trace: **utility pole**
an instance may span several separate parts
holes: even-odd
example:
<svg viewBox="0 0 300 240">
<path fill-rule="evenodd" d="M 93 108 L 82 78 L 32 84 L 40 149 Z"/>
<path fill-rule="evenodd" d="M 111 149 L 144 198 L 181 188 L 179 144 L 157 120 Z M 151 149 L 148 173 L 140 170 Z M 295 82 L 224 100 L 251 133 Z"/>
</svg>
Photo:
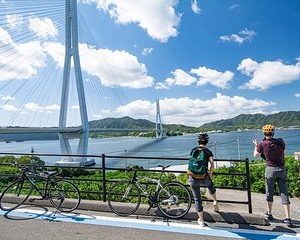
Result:
<svg viewBox="0 0 300 240">
<path fill-rule="evenodd" d="M 240 150 L 240 140 L 241 139 L 237 138 L 237 145 L 238 157 L 239 161 L 241 159 Z"/>
</svg>

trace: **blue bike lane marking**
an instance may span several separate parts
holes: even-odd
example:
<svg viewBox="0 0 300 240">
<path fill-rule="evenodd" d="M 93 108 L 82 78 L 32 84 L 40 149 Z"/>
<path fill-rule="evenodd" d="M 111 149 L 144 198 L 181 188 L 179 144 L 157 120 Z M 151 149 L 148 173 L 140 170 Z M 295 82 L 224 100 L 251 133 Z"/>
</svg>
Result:
<svg viewBox="0 0 300 240">
<path fill-rule="evenodd" d="M 128 218 L 112 217 L 78 214 L 71 213 L 67 214 L 58 213 L 54 216 L 54 212 L 37 210 L 23 208 L 25 209 L 20 208 L 7 213 L 0 210 L 0 215 L 7 215 L 7 217 L 17 217 L 53 221 L 58 222 L 79 223 L 115 227 L 121 227 L 157 231 L 170 232 L 188 234 L 211 236 L 215 237 L 230 238 L 258 240 L 258 239 L 275 240 L 291 240 L 300 239 L 300 234 L 288 234 L 280 232 L 273 232 L 254 230 L 235 229 L 217 228 L 208 228 L 210 227 L 201 228 L 195 224 L 189 224 L 173 222 L 167 222 L 159 221 L 153 222 L 149 220 Z"/>
</svg>

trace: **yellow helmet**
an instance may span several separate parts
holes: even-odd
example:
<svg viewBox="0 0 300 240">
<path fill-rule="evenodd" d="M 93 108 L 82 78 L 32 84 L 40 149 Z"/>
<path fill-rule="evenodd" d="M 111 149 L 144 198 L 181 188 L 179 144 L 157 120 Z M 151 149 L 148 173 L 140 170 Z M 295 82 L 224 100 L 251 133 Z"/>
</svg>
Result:
<svg viewBox="0 0 300 240">
<path fill-rule="evenodd" d="M 264 134 L 269 134 L 274 133 L 275 127 L 272 125 L 268 125 L 270 124 L 263 126 L 262 131 L 263 129 Z"/>
</svg>

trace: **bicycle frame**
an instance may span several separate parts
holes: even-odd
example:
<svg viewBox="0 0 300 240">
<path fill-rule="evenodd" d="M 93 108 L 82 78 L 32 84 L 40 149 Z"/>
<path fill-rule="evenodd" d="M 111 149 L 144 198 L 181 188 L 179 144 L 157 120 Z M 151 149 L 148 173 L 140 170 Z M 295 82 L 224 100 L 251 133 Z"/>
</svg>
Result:
<svg viewBox="0 0 300 240">
<path fill-rule="evenodd" d="M 32 174 L 32 176 L 28 176 L 26 173 L 26 171 L 24 171 L 23 170 L 22 175 L 19 179 L 22 179 L 22 184 L 19 191 L 20 191 L 18 194 L 20 194 L 20 193 L 23 187 L 24 182 L 27 180 L 28 180 L 31 185 L 39 194 L 42 198 L 43 199 L 47 198 L 48 196 L 49 187 L 48 189 L 49 183 L 52 179 L 50 177 L 46 178 L 40 176 L 36 174 Z M 34 182 L 32 179 L 34 178 L 40 179 L 44 179 L 46 181 L 45 183 L 45 187 L 44 192 L 40 189 L 38 187 Z"/>
<path fill-rule="evenodd" d="M 156 196 L 159 190 L 159 189 L 163 189 L 163 190 L 170 198 L 171 194 L 166 190 L 165 189 L 161 183 L 161 178 L 164 171 L 161 171 L 160 175 L 158 179 L 155 179 L 147 177 L 138 177 L 137 174 L 137 170 L 134 170 L 134 172 L 133 176 L 130 181 L 130 183 L 132 183 L 136 185 L 142 193 L 144 196 L 148 197 L 152 196 Z M 142 186 L 141 181 L 141 180 L 145 180 L 149 182 L 156 183 L 156 188 L 153 195 L 151 194 Z M 128 192 L 131 189 L 127 189 L 124 195 L 127 196 Z"/>
</svg>

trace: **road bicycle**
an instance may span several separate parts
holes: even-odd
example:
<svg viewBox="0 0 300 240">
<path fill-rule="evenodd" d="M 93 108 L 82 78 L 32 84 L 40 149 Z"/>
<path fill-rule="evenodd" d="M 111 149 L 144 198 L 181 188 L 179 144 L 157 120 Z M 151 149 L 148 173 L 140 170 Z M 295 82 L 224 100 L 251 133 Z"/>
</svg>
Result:
<svg viewBox="0 0 300 240">
<path fill-rule="evenodd" d="M 81 200 L 80 193 L 77 187 L 72 183 L 66 180 L 62 179 L 55 179 L 54 176 L 58 175 L 59 172 L 55 171 L 50 171 L 38 172 L 31 170 L 28 166 L 24 166 L 15 162 L 11 164 L 20 169 L 22 173 L 20 177 L 5 188 L 0 197 L 0 208 L 5 211 L 10 211 L 15 209 L 24 203 L 28 199 L 30 195 L 39 195 L 41 198 L 30 198 L 28 201 L 32 203 L 37 200 L 50 200 L 50 203 L 57 209 L 55 213 L 58 211 L 65 212 L 70 212 L 76 209 L 79 205 Z M 43 186 L 44 187 L 40 188 L 37 183 L 40 180 L 44 182 Z"/>
<path fill-rule="evenodd" d="M 148 198 L 149 207 L 147 211 L 156 206 L 164 216 L 168 218 L 175 219 L 180 218 L 187 214 L 191 206 L 192 201 L 189 189 L 184 185 L 182 183 L 173 181 L 162 184 L 161 179 L 165 169 L 170 166 L 163 166 L 159 165 L 162 169 L 162 170 L 158 179 L 154 179 L 147 177 L 141 177 L 137 176 L 137 169 L 128 168 L 128 171 L 133 171 L 133 174 L 130 180 L 124 180 L 114 183 L 109 190 L 108 195 L 108 204 L 111 211 L 120 216 L 127 216 L 135 213 L 138 209 L 141 203 L 142 196 Z M 145 180 L 148 183 L 152 183 L 156 184 L 155 190 L 153 193 L 149 193 L 145 184 Z"/>
</svg>

